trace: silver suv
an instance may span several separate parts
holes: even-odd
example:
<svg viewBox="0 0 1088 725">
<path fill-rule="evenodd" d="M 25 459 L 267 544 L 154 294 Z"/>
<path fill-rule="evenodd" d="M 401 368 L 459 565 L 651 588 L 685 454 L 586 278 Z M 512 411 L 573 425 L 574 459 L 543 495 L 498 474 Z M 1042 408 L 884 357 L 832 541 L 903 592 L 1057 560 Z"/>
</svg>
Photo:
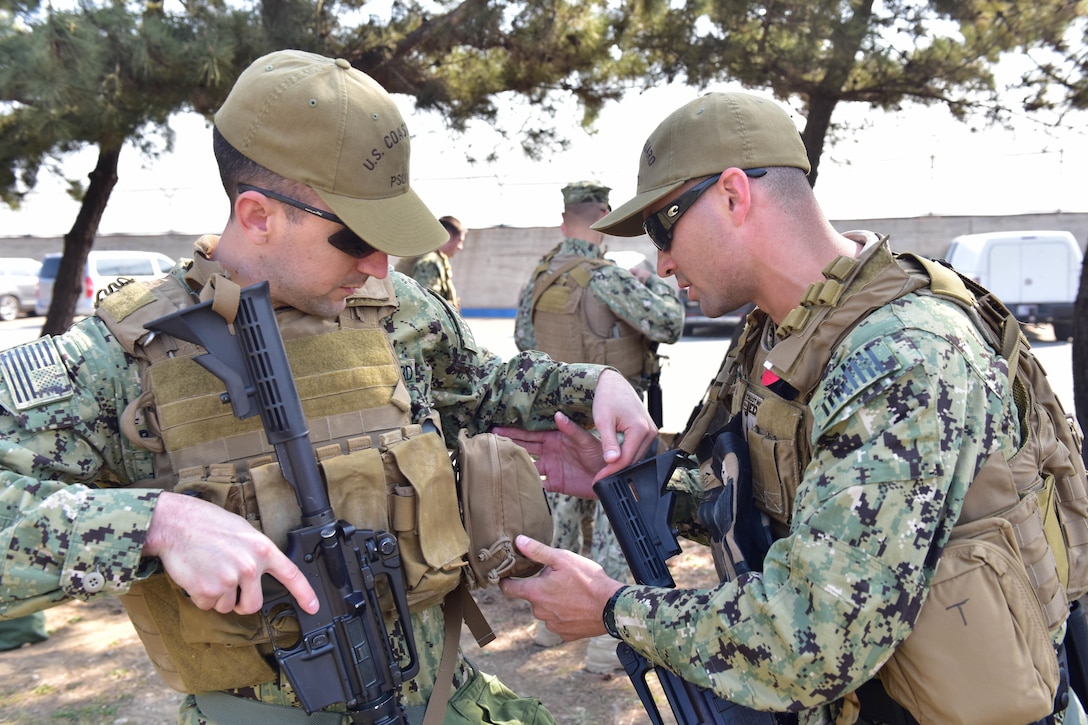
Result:
<svg viewBox="0 0 1088 725">
<path fill-rule="evenodd" d="M 85 267 L 81 291 L 75 312 L 76 316 L 93 314 L 97 293 L 119 279 L 126 278 L 145 281 L 165 275 L 174 265 L 174 261 L 162 253 L 135 251 L 90 251 Z M 61 254 L 55 253 L 44 256 L 41 268 L 35 306 L 36 314 L 46 315 L 52 299 L 54 282 L 60 265 Z"/>
<path fill-rule="evenodd" d="M 41 262 L 30 258 L 0 258 L 0 320 L 7 321 L 14 320 L 22 313 L 34 313 L 36 288 Z"/>
</svg>

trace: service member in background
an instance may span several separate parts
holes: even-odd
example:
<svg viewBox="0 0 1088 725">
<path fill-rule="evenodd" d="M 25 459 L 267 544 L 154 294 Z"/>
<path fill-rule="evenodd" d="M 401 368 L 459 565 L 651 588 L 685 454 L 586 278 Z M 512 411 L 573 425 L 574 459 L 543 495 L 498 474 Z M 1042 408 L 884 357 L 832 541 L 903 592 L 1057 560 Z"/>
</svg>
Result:
<svg viewBox="0 0 1088 725">
<path fill-rule="evenodd" d="M 468 329 L 451 306 L 399 275 L 388 275 L 388 254 L 413 255 L 438 246 L 448 235 L 409 185 L 409 131 L 387 91 L 347 62 L 298 51 L 279 51 L 260 58 L 242 73 L 214 120 L 213 147 L 231 209 L 222 234 L 198 239 L 193 255 L 160 281 L 124 285 L 66 333 L 0 352 L 0 527 L 6 548 L 0 563 L 0 615 L 14 617 L 71 600 L 121 595 L 162 678 L 186 695 L 178 716 L 181 723 L 350 723 L 340 704 L 309 717 L 277 666 L 261 616 L 263 574 L 278 579 L 307 613 L 318 608 L 314 589 L 274 541 L 298 523 L 298 510 L 256 418 L 239 421 L 222 398 L 223 385 L 190 359 L 201 349 L 165 334 L 150 334 L 143 324 L 171 312 L 266 280 L 285 342 L 338 517 L 360 529 L 397 532 L 420 670 L 394 693 L 415 723 L 433 698 L 439 723 L 554 722 L 537 699 L 519 697 L 465 659 L 454 645 L 451 671 L 438 672 L 444 649 L 443 599 L 458 586 L 468 539 L 459 517 L 449 449 L 456 446 L 458 431 L 481 432 L 496 424 L 551 425 L 560 403 L 583 422 L 592 418 L 619 466 L 643 454 L 657 434 L 639 399 L 623 377 L 599 366 L 560 364 L 539 353 L 523 353 L 506 363 L 476 345 Z M 392 521 L 393 508 L 408 518 Z"/>
<path fill-rule="evenodd" d="M 658 344 L 677 342 L 683 330 L 683 307 L 674 289 L 643 263 L 628 270 L 605 258 L 604 235 L 591 226 L 609 212 L 609 188 L 587 180 L 566 185 L 562 190 L 564 206 L 561 229 L 565 239 L 543 257 L 521 293 L 515 325 L 515 342 L 520 350 L 541 350 L 557 361 L 607 364 L 621 371 L 641 393 L 657 381 L 661 363 L 656 353 Z M 582 551 L 583 523 L 592 520 L 591 558 L 601 564 L 612 577 L 622 580 L 627 576 L 627 567 L 608 521 L 595 501 L 551 493 L 555 530 L 552 545 L 577 552 Z M 604 635 L 588 642 L 585 669 L 597 673 L 607 673 L 619 668 L 614 642 Z M 533 640 L 542 647 L 558 644 L 561 640 L 537 621 Z"/>
<path fill-rule="evenodd" d="M 451 260 L 463 247 L 467 234 L 467 228 L 454 216 L 442 216 L 439 221 L 448 234 L 448 240 L 435 250 L 419 256 L 411 256 L 400 259 L 395 266 L 396 270 L 413 278 L 424 287 L 431 290 L 447 301 L 460 312 L 460 302 L 454 285 Z"/>
<path fill-rule="evenodd" d="M 891 253 L 887 239 L 866 231 L 839 233 L 826 219 L 808 182 L 809 161 L 794 120 L 773 101 L 741 93 L 711 93 L 689 102 L 664 119 L 642 147 L 636 196 L 594 226 L 621 237 L 647 232 L 658 248 L 658 272 L 674 276 L 710 317 L 754 301 L 758 309 L 701 415 L 679 447 L 695 457 L 669 484 L 690 494 L 677 522 L 689 534 L 711 541 L 724 560 L 722 584 L 702 590 L 628 586 L 586 559 L 519 537 L 518 548 L 547 567 L 538 578 L 504 583 L 503 592 L 531 600 L 534 614 L 567 639 L 611 633 L 657 664 L 740 705 L 812 723 L 983 723 L 987 725 L 1085 721 L 1083 711 L 1060 677 L 1067 605 L 1088 587 L 1086 486 L 1078 439 L 1004 308 L 940 263 Z M 592 495 L 594 439 L 560 421 L 560 433 L 517 433 L 550 482 L 565 492 Z M 750 488 L 726 447 L 732 433 L 746 440 L 751 469 Z"/>
</svg>

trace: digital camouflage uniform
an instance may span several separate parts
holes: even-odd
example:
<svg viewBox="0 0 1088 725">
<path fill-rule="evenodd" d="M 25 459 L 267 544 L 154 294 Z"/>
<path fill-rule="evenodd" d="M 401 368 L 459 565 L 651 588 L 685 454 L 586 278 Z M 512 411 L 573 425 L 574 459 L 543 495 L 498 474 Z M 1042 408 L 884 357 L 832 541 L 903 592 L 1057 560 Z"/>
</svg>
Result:
<svg viewBox="0 0 1088 725">
<path fill-rule="evenodd" d="M 652 342 L 672 344 L 679 339 L 683 329 L 683 307 L 672 287 L 658 276 L 652 274 L 645 285 L 628 270 L 614 264 L 594 268 L 588 286 L 589 293 Z M 581 553 L 582 542 L 582 522 L 584 518 L 593 516 L 593 536 L 589 557 L 601 565 L 613 579 L 627 580 L 627 564 L 605 515 L 596 502 L 562 494 L 549 493 L 555 525 L 554 546 Z M 531 280 L 522 291 L 515 321 L 515 342 L 520 350 L 538 349 L 532 321 L 532 304 L 535 280 Z M 584 240 L 568 237 L 545 256 L 580 256 L 595 260 L 605 259 L 602 247 Z M 639 390 L 644 389 L 645 381 L 637 379 L 630 382 Z"/>
<path fill-rule="evenodd" d="M 118 414 L 141 393 L 138 369 L 97 316 L 91 316 L 52 339 L 61 367 L 54 386 L 37 385 L 57 395 L 17 411 L 11 390 L 12 360 L 0 355 L 5 375 L 0 387 L 0 513 L 7 548 L 0 569 L 0 612 L 6 617 L 18 616 L 68 600 L 123 595 L 134 581 L 154 573 L 158 563 L 140 556 L 159 491 L 140 486 L 152 472 L 150 454 L 129 444 L 119 432 Z M 558 364 L 538 353 L 524 353 L 506 362 L 477 346 L 470 332 L 448 306 L 394 274 L 393 283 L 400 307 L 384 322 L 410 393 L 412 421 L 420 422 L 433 411 L 439 415 L 449 449 L 455 447 L 457 431 L 481 432 L 497 425 L 551 427 L 553 414 L 561 407 L 586 421 L 600 367 Z M 420 663 L 420 674 L 401 687 L 405 706 L 421 706 L 430 695 L 444 642 L 442 608 L 438 604 L 411 615 Z M 291 689 L 272 681 L 242 694 L 265 702 L 298 707 Z M 494 678 L 474 677 L 476 669 L 459 655 L 454 680 L 456 687 L 503 688 Z M 183 705 L 180 722 L 203 722 L 190 696 Z M 190 261 L 178 264 L 171 274 L 182 279 Z M 479 714 L 467 713 L 467 722 L 478 721 Z"/>
<path fill-rule="evenodd" d="M 732 701 L 760 710 L 800 711 L 800 723 L 833 723 L 843 695 L 872 677 L 910 631 L 936 565 L 935 552 L 946 543 L 968 487 L 985 458 L 996 451 L 1008 458 L 1018 446 L 1019 427 L 1008 387 L 1007 368 L 956 304 L 922 293 L 911 293 L 874 311 L 852 329 L 835 350 L 809 404 L 814 416 L 811 461 L 803 471 L 789 533 L 774 541 L 762 569 L 707 590 L 630 587 L 617 598 L 614 613 L 618 630 L 640 653 L 698 685 L 710 688 Z M 684 470 L 672 483 L 698 499 L 702 491 L 694 471 Z M 759 343 L 765 351 L 776 343 L 775 325 L 765 316 Z M 683 532 L 699 539 L 699 525 L 686 520 Z M 763 370 L 742 370 L 740 376 L 763 376 Z"/>
<path fill-rule="evenodd" d="M 420 285 L 433 291 L 441 297 L 451 303 L 456 309 L 460 310 L 460 302 L 457 296 L 453 281 L 452 265 L 449 258 L 438 249 L 429 253 L 416 258 L 409 275 L 417 281 Z"/>
</svg>

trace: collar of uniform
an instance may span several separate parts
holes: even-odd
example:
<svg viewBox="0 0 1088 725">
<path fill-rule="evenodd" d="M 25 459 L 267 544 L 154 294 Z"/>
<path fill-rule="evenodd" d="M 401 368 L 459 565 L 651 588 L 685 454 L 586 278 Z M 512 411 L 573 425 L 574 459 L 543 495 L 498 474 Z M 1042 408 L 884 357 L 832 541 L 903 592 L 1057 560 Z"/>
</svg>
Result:
<svg viewBox="0 0 1088 725">
<path fill-rule="evenodd" d="M 559 255 L 574 255 L 592 258 L 604 258 L 604 250 L 598 245 L 582 239 L 571 237 L 565 237 L 560 246 Z"/>
</svg>

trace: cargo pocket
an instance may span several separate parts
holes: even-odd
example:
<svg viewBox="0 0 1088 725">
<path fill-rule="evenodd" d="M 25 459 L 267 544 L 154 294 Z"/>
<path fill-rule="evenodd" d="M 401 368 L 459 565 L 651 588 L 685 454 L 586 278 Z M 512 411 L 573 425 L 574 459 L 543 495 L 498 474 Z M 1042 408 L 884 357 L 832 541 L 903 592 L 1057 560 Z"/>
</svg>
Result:
<svg viewBox="0 0 1088 725">
<path fill-rule="evenodd" d="M 887 692 L 921 723 L 1032 722 L 1051 714 L 1059 680 L 1058 663 L 1040 605 L 1027 576 L 1010 523 L 994 516 L 957 527 L 942 555 L 930 589 L 912 633 L 897 648 L 878 674 Z M 963 692 L 972 692 L 972 697 L 964 699 Z"/>
</svg>

